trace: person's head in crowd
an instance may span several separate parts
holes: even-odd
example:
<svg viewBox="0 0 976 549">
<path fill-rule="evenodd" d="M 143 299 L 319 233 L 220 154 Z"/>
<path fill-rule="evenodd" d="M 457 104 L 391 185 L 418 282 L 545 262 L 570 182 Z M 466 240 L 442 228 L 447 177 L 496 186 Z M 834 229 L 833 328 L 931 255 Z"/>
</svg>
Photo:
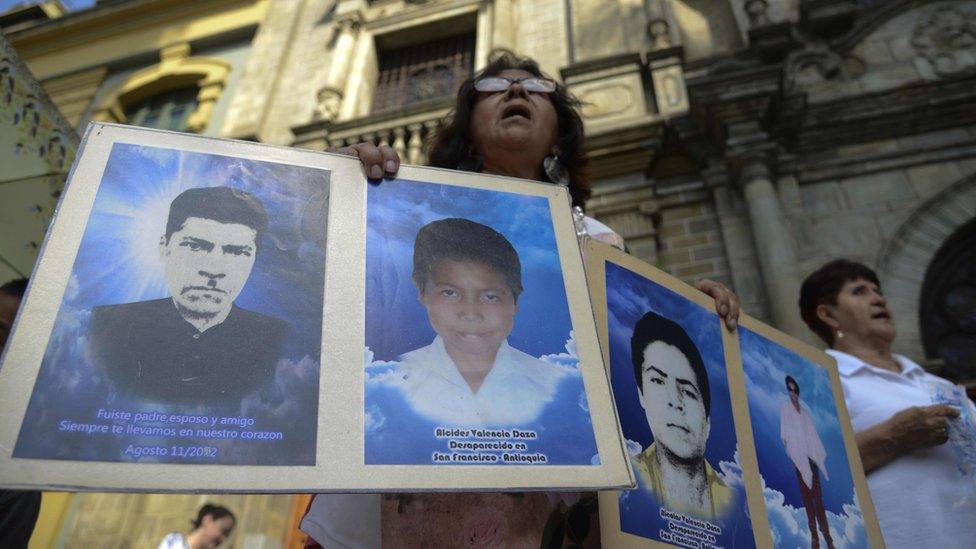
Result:
<svg viewBox="0 0 976 549">
<path fill-rule="evenodd" d="M 792 376 L 788 375 L 785 378 L 785 383 L 786 389 L 789 395 L 791 403 L 798 408 L 799 404 L 800 388 L 798 382 Z"/>
<path fill-rule="evenodd" d="M 431 166 L 470 171 L 496 173 L 531 179 L 567 184 L 574 204 L 581 207 L 591 192 L 586 170 L 588 160 L 583 147 L 583 123 L 579 113 L 580 103 L 562 84 L 542 72 L 537 62 L 505 50 L 496 50 L 491 55 L 488 65 L 463 82 L 458 91 L 456 104 L 447 124 L 440 129 L 433 140 L 429 156 Z M 543 160 L 550 156 L 550 169 L 545 168 Z"/>
<path fill-rule="evenodd" d="M 858 345 L 889 347 L 896 334 L 894 317 L 881 290 L 879 280 L 875 272 L 863 264 L 843 259 L 836 259 L 822 266 L 807 277 L 801 287 L 799 303 L 801 315 L 807 326 L 831 347 L 836 348 L 851 344 Z"/>
<path fill-rule="evenodd" d="M 236 519 L 233 513 L 226 507 L 207 503 L 198 510 L 196 519 L 191 521 L 194 530 L 187 536 L 187 543 L 193 549 L 212 549 L 220 546 L 231 534 L 236 524 Z"/>
<path fill-rule="evenodd" d="M 0 288 L 0 352 L 5 346 L 22 299 L 26 290 L 28 283 L 27 278 L 22 278 L 6 282 Z"/>
<path fill-rule="evenodd" d="M 683 328 L 675 322 L 653 312 L 648 312 L 636 323 L 631 340 L 631 355 L 640 404 L 644 408 L 647 421 L 659 450 L 683 463 L 699 462 L 703 459 L 710 428 L 710 391 L 707 373 L 699 350 Z"/>
<path fill-rule="evenodd" d="M 415 239 L 412 277 L 433 329 L 442 339 L 450 356 L 456 360 L 461 356 L 493 361 L 499 347 L 512 331 L 518 298 L 522 291 L 520 259 L 513 246 L 503 235 L 488 226 L 461 218 L 448 218 L 429 223 L 420 229 Z"/>
<path fill-rule="evenodd" d="M 166 284 L 178 308 L 185 318 L 208 319 L 225 315 L 243 289 L 253 267 L 261 239 L 268 226 L 268 216 L 261 202 L 251 194 L 228 187 L 189 188 L 171 202 L 165 233 L 160 240 L 160 254 L 165 267 Z"/>
</svg>

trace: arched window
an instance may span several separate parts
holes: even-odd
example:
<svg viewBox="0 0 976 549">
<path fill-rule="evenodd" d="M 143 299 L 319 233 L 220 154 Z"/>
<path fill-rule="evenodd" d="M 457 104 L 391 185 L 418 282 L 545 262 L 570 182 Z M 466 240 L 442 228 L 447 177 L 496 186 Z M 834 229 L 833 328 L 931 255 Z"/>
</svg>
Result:
<svg viewBox="0 0 976 549">
<path fill-rule="evenodd" d="M 153 96 L 129 107 L 125 110 L 126 120 L 128 124 L 152 128 L 180 131 L 188 130 L 187 122 L 191 113 L 196 109 L 199 90 L 196 86 L 161 93 Z"/>
<path fill-rule="evenodd" d="M 944 373 L 954 381 L 959 382 L 976 380 L 976 218 L 956 230 L 941 246 L 926 271 L 919 304 L 920 323 L 925 351 L 928 356 L 941 358 L 945 364 Z"/>
<path fill-rule="evenodd" d="M 163 49 L 160 54 L 160 63 L 135 72 L 128 78 L 108 91 L 100 103 L 93 108 L 92 120 L 124 123 L 133 125 L 198 133 L 204 131 L 210 121 L 215 105 L 227 80 L 232 65 L 223 60 L 204 57 L 191 57 L 189 44 L 178 44 Z"/>
</svg>

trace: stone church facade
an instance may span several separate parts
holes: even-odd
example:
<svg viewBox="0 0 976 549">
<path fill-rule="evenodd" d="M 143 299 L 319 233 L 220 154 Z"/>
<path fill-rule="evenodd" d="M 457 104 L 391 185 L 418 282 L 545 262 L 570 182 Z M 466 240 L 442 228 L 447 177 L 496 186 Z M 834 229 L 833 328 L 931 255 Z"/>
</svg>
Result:
<svg viewBox="0 0 976 549">
<path fill-rule="evenodd" d="M 191 85 L 194 95 L 184 129 L 207 135 L 318 149 L 363 141 L 393 145 L 408 163 L 424 164 L 424 143 L 449 111 L 455 86 L 501 47 L 532 57 L 582 100 L 595 190 L 587 210 L 625 236 L 631 253 L 689 282 L 708 277 L 725 282 L 740 295 L 745 311 L 807 341 L 817 343 L 800 320 L 796 304 L 800 280 L 819 265 L 838 256 L 858 260 L 877 270 L 897 319 L 896 349 L 941 375 L 973 385 L 976 376 L 976 0 L 254 0 L 135 0 L 100 2 L 90 11 L 3 31 L 68 120 L 81 129 L 90 119 L 133 123 L 148 99 Z"/>
<path fill-rule="evenodd" d="M 587 210 L 624 235 L 633 254 L 689 281 L 709 276 L 735 288 L 748 312 L 806 340 L 818 343 L 799 319 L 796 303 L 801 279 L 829 259 L 846 256 L 877 269 L 899 324 L 896 350 L 957 381 L 976 381 L 976 272 L 972 271 L 976 207 L 976 2 L 899 0 L 886 1 L 820 0 L 618 0 L 606 3 L 581 0 L 407 2 L 344 0 L 331 5 L 293 3 L 294 11 L 271 10 L 258 30 L 245 73 L 248 88 L 237 91 L 222 134 L 320 149 L 366 140 L 394 145 L 410 163 L 424 162 L 422 144 L 452 103 L 448 97 L 422 93 L 452 71 L 451 57 L 422 56 L 459 34 L 470 36 L 469 50 L 456 49 L 480 67 L 494 48 L 506 48 L 537 59 L 547 72 L 561 78 L 583 102 L 595 192 Z M 414 70 L 394 89 L 408 100 L 391 107 L 382 103 L 389 72 Z M 410 50 L 427 63 L 396 63 L 395 52 Z"/>
</svg>

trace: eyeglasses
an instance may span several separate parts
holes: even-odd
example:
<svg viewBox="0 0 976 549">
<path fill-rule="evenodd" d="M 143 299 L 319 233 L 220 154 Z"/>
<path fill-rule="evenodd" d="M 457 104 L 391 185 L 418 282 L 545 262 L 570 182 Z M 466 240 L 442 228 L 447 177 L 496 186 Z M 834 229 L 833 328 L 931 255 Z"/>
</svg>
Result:
<svg viewBox="0 0 976 549">
<path fill-rule="evenodd" d="M 516 83 L 520 84 L 525 91 L 536 93 L 553 93 L 556 89 L 556 83 L 552 80 L 540 77 L 510 78 L 499 76 L 482 77 L 474 82 L 475 91 L 490 93 L 504 92 Z"/>
</svg>

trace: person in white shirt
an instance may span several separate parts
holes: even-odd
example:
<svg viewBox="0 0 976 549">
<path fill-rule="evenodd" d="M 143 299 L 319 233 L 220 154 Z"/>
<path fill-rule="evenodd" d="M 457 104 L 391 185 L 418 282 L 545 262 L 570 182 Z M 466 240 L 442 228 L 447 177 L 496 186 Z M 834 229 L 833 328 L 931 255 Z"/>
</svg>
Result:
<svg viewBox="0 0 976 549">
<path fill-rule="evenodd" d="M 862 264 L 840 259 L 828 263 L 806 278 L 802 286 L 799 303 L 802 316 L 807 325 L 831 347 L 827 352 L 837 359 L 843 390 L 872 497 L 887 546 L 892 549 L 926 547 L 956 548 L 971 547 L 976 537 L 976 503 L 972 477 L 964 478 L 956 453 L 947 444 L 950 429 L 963 427 L 954 424 L 961 413 L 958 408 L 933 402 L 931 386 L 952 387 L 950 382 L 926 372 L 916 363 L 891 351 L 896 332 L 893 316 L 881 291 L 877 274 Z M 963 405 L 973 407 L 971 400 Z"/>
<path fill-rule="evenodd" d="M 236 524 L 236 519 L 233 513 L 225 507 L 208 503 L 201 507 L 198 511 L 196 520 L 190 521 L 194 528 L 190 534 L 186 535 L 177 532 L 168 534 L 158 546 L 158 549 L 214 549 L 218 547 L 229 538 Z"/>
<path fill-rule="evenodd" d="M 808 525 L 811 537 L 811 546 L 815 549 L 819 547 L 819 537 L 817 533 L 818 522 L 828 548 L 833 549 L 833 544 L 822 498 L 820 475 L 822 472 L 824 479 L 829 480 L 829 475 L 825 466 L 826 452 L 809 412 L 800 400 L 800 386 L 794 377 L 787 375 L 784 382 L 790 399 L 781 406 L 780 425 L 780 435 L 786 452 L 794 466 L 801 494 L 808 519 Z"/>
<path fill-rule="evenodd" d="M 511 243 L 501 234 L 488 226 L 461 218 L 450 218 L 431 222 L 420 229 L 415 240 L 413 263 L 413 279 L 436 337 L 430 345 L 402 355 L 398 382 L 409 405 L 420 415 L 446 425 L 469 426 L 523 425 L 532 422 L 554 397 L 556 386 L 565 372 L 557 366 L 542 361 L 510 346 L 506 341 L 513 327 L 522 288 L 520 259 Z"/>
</svg>

